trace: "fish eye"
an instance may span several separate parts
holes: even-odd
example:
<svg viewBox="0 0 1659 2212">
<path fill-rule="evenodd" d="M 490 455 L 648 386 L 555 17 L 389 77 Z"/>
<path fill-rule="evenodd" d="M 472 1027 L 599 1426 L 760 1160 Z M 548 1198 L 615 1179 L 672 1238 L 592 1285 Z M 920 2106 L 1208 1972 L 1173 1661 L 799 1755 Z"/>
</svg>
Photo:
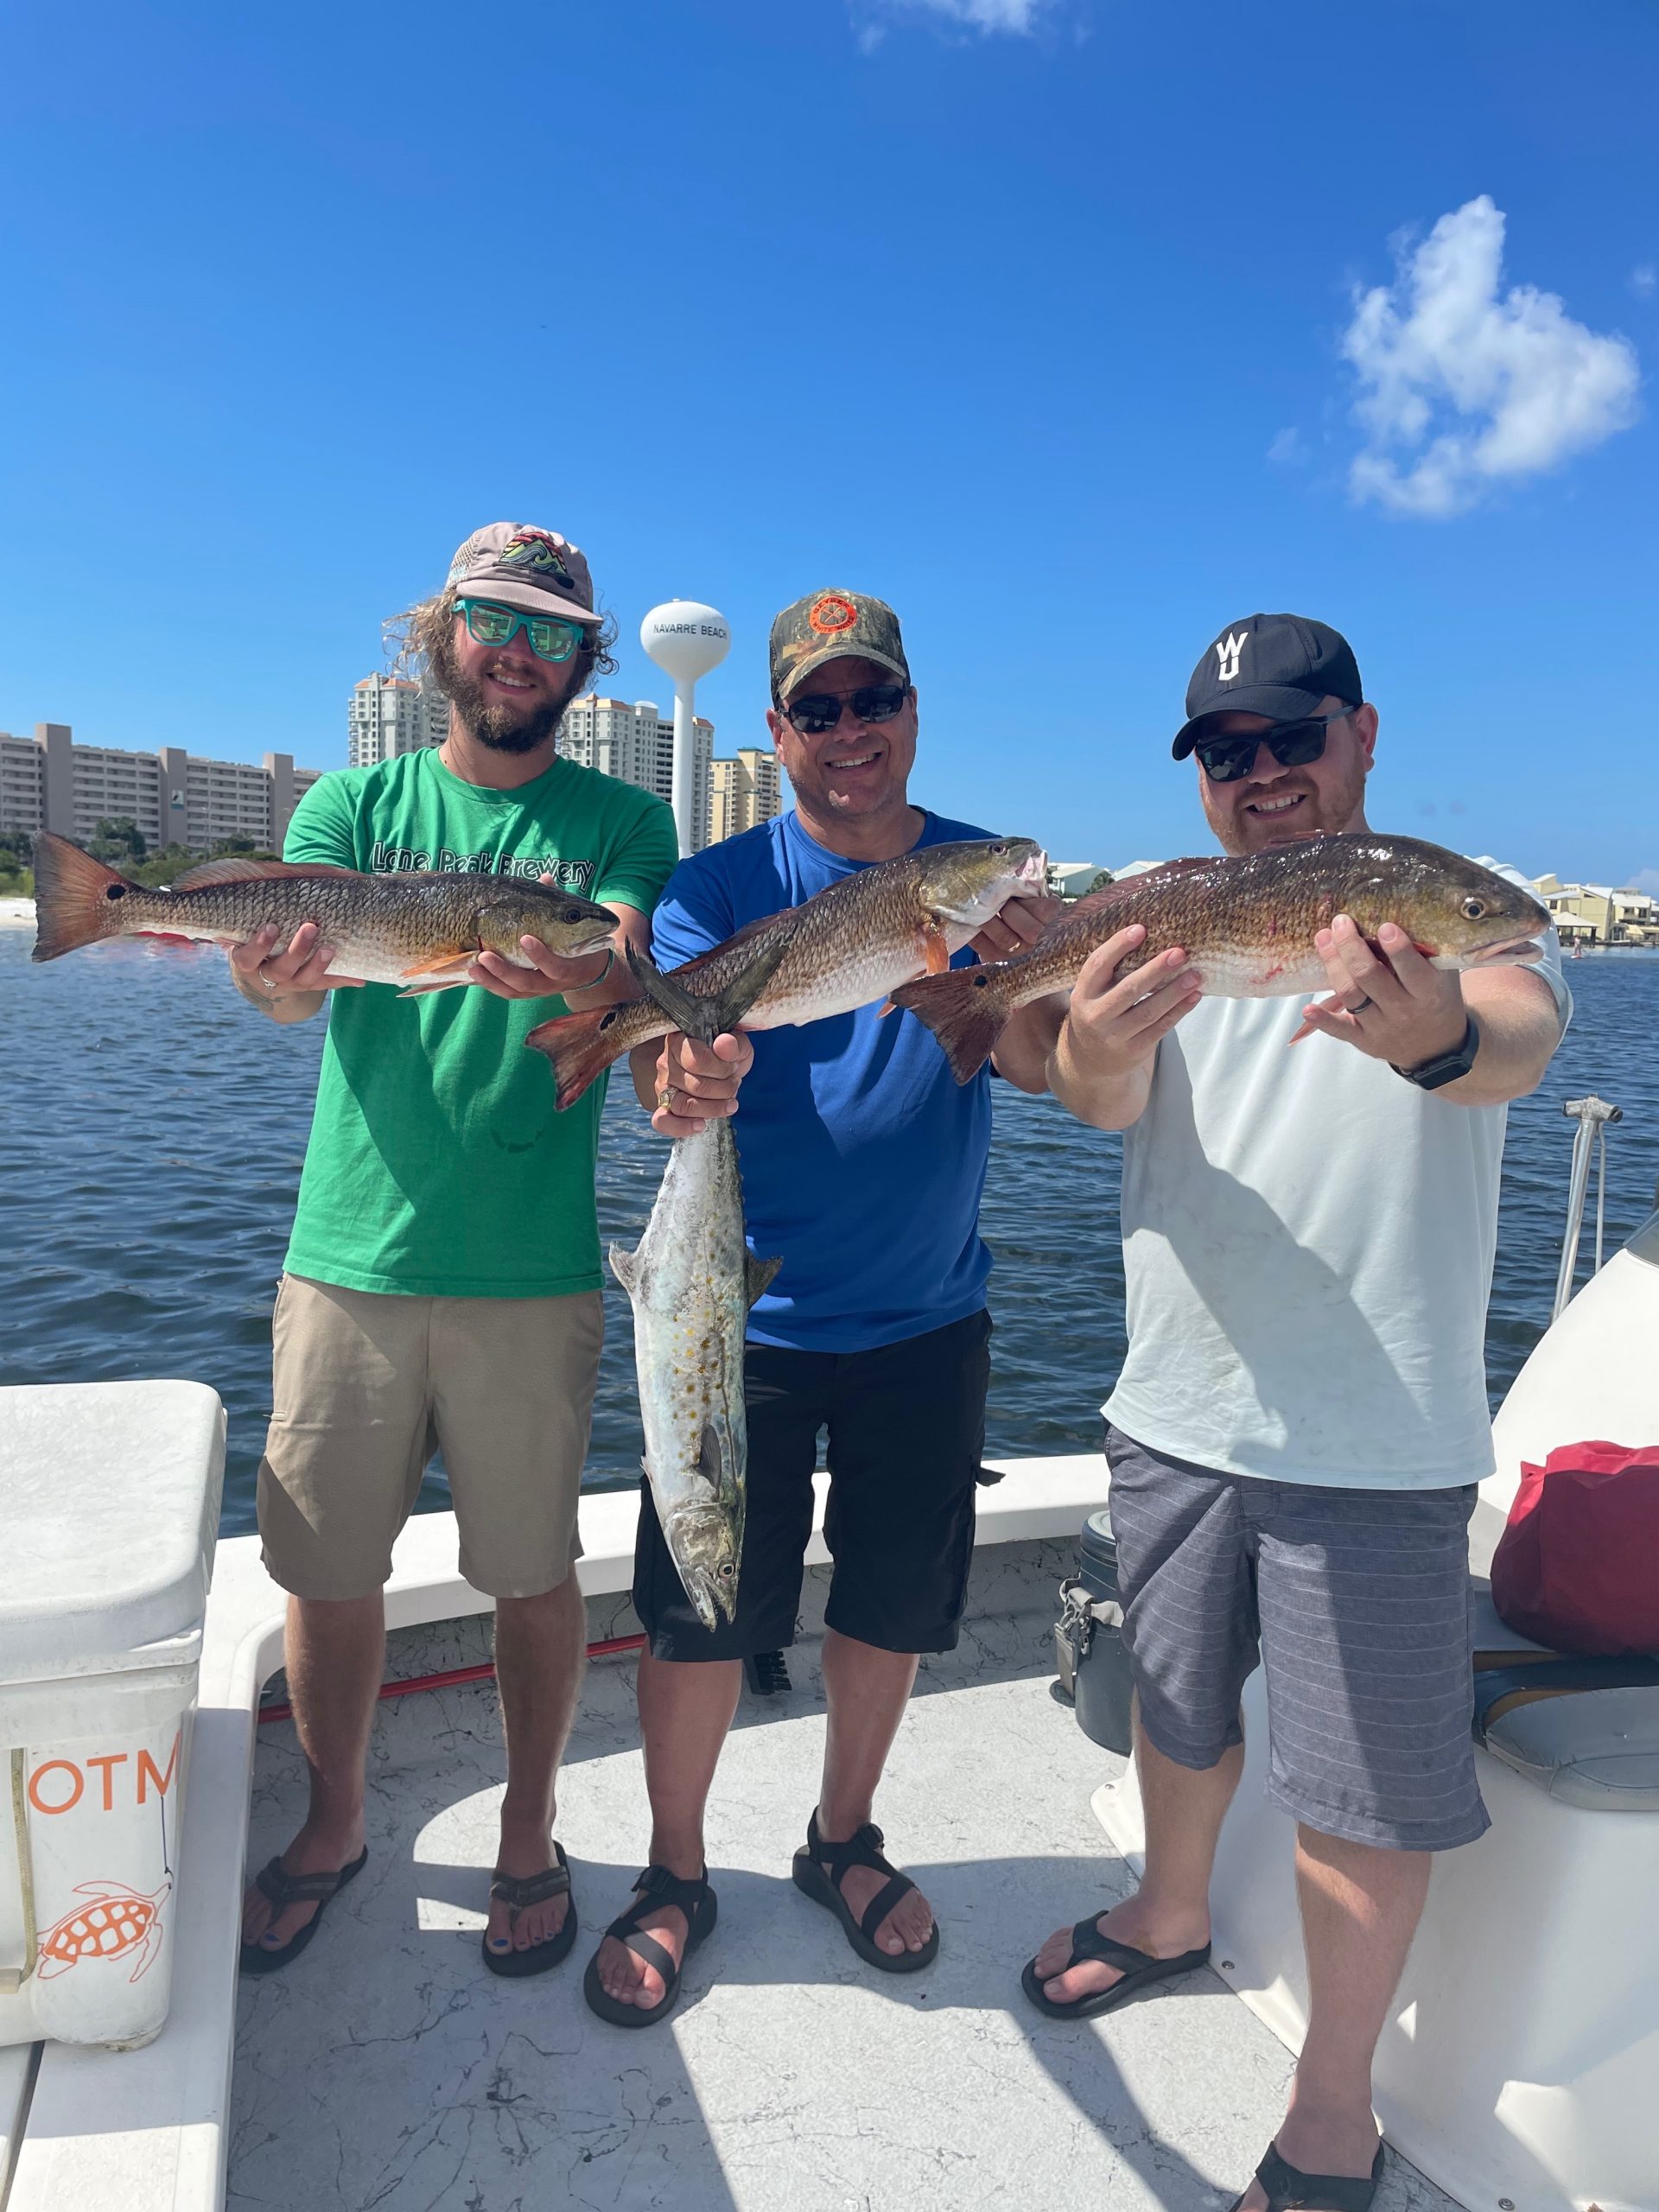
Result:
<svg viewBox="0 0 1659 2212">
<path fill-rule="evenodd" d="M 1478 897 L 1471 894 L 1461 902 L 1461 911 L 1465 917 L 1472 920 L 1483 918 L 1486 911 L 1485 902 Z"/>
<path fill-rule="evenodd" d="M 729 1560 L 722 1560 L 716 1570 L 721 1579 L 731 1580 L 736 1572 L 734 1563 Z"/>
</svg>

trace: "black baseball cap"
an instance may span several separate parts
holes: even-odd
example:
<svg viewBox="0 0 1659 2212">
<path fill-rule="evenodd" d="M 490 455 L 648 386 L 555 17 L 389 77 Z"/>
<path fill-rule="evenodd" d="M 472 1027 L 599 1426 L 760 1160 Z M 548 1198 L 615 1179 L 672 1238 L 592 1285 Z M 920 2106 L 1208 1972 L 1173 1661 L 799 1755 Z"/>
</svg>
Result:
<svg viewBox="0 0 1659 2212">
<path fill-rule="evenodd" d="M 1186 721 L 1173 743 L 1173 756 L 1179 760 L 1191 755 L 1204 718 L 1223 710 L 1264 715 L 1277 721 L 1313 716 L 1328 695 L 1357 707 L 1364 696 L 1354 654 L 1341 633 L 1316 620 L 1292 614 L 1257 613 L 1229 625 L 1205 652 L 1192 674 L 1185 695 Z"/>
</svg>

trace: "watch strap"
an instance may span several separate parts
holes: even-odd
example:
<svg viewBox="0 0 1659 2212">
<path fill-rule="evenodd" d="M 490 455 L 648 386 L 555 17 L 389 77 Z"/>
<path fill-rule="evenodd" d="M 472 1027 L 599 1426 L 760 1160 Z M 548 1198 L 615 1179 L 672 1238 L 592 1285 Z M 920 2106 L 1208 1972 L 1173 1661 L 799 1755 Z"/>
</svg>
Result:
<svg viewBox="0 0 1659 2212">
<path fill-rule="evenodd" d="M 1440 1054 L 1414 1067 L 1408 1068 L 1391 1063 L 1394 1071 L 1420 1088 L 1432 1092 L 1466 1075 L 1475 1062 L 1479 1045 L 1479 1033 L 1472 1015 L 1467 1016 L 1465 1033 L 1459 1045 L 1450 1052 Z"/>
</svg>

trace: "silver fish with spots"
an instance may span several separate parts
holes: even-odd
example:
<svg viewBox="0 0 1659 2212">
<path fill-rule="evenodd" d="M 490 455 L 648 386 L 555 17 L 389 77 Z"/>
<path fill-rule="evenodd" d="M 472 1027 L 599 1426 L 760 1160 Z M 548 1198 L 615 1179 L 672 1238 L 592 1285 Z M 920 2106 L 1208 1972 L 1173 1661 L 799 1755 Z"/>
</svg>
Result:
<svg viewBox="0 0 1659 2212">
<path fill-rule="evenodd" d="M 645 1232 L 633 1252 L 613 1246 L 608 1260 L 632 1305 L 637 1376 L 645 1444 L 644 1464 L 660 1526 L 684 1588 L 705 1628 L 734 1618 L 741 1555 L 747 1455 L 744 1387 L 744 1344 L 749 1308 L 774 1276 L 780 1261 L 755 1259 L 746 1245 L 741 1173 L 730 1120 L 715 1117 L 692 1136 L 675 1141 Z M 720 993 L 699 995 L 659 973 L 647 958 L 629 948 L 628 962 L 646 997 L 684 1034 L 707 1042 L 735 1026 L 771 980 L 789 946 L 788 934 L 777 931 Z"/>
</svg>

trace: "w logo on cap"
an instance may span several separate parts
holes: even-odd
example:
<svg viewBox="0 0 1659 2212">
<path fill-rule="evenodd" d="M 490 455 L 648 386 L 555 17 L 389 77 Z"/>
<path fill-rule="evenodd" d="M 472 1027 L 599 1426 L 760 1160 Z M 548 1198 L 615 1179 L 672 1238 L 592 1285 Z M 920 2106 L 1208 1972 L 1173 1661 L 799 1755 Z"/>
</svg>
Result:
<svg viewBox="0 0 1659 2212">
<path fill-rule="evenodd" d="M 1240 672 L 1240 658 L 1249 632 L 1230 632 L 1226 638 L 1215 645 L 1218 660 L 1217 682 L 1225 683 L 1236 679 Z"/>
</svg>

